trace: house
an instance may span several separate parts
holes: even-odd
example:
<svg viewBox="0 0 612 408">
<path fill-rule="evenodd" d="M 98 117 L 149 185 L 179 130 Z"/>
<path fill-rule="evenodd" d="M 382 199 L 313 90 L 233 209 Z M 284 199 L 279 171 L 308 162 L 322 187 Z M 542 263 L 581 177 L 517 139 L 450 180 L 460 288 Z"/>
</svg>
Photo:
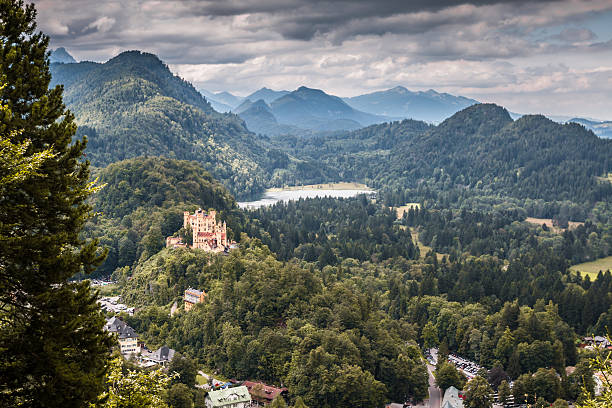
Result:
<svg viewBox="0 0 612 408">
<path fill-rule="evenodd" d="M 175 350 L 170 348 L 166 346 L 163 346 L 155 351 L 150 353 L 146 352 L 142 352 L 140 360 L 142 364 L 148 366 L 155 365 L 159 365 L 164 366 L 172 360 L 175 354 Z"/>
<path fill-rule="evenodd" d="M 251 397 L 246 386 L 243 385 L 238 387 L 221 389 L 216 391 L 209 391 L 205 399 L 206 408 L 218 408 L 222 407 L 227 408 L 248 408 L 251 404 Z"/>
<path fill-rule="evenodd" d="M 464 408 L 463 401 L 459 396 L 459 391 L 453 385 L 445 390 L 444 395 L 442 402 L 441 408 Z"/>
<path fill-rule="evenodd" d="M 138 342 L 137 334 L 135 332 L 130 326 L 118 317 L 112 317 L 106 322 L 105 329 L 110 332 L 117 334 L 121 354 L 126 355 L 133 354 L 137 354 L 141 352 Z"/>
<path fill-rule="evenodd" d="M 184 293 L 184 305 L 185 311 L 191 310 L 195 304 L 203 302 L 205 298 L 206 294 L 204 291 L 200 291 L 192 288 L 188 288 Z"/>
<path fill-rule="evenodd" d="M 267 385 L 261 382 L 244 381 L 243 385 L 247 387 L 252 399 L 260 405 L 269 405 L 279 394 L 287 400 L 288 394 L 288 389 L 283 387 L 284 388 L 278 388 Z"/>
</svg>

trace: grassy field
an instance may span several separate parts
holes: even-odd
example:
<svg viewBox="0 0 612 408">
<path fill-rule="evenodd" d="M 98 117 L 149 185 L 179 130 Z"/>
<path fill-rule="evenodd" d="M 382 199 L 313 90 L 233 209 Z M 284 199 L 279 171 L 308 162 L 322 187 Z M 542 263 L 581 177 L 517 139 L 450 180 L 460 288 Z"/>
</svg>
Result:
<svg viewBox="0 0 612 408">
<path fill-rule="evenodd" d="M 589 275 L 592 281 L 596 278 L 599 271 L 603 271 L 612 270 L 612 256 L 610 256 L 605 258 L 601 258 L 591 262 L 586 262 L 581 264 L 573 265 L 570 269 L 577 272 Z"/>
<path fill-rule="evenodd" d="M 330 183 L 309 185 L 297 186 L 290 186 L 282 188 L 272 188 L 265 191 L 269 192 L 289 191 L 300 190 L 364 190 L 373 191 L 368 187 L 364 184 L 352 182 L 341 182 L 337 183 Z"/>
<path fill-rule="evenodd" d="M 525 221 L 533 224 L 540 225 L 544 224 L 552 231 L 559 233 L 565 230 L 562 228 L 554 227 L 552 223 L 552 219 L 548 218 L 547 219 L 539 218 L 527 217 Z M 584 222 L 578 222 L 568 221 L 568 228 L 571 230 L 576 228 L 580 225 L 584 225 Z"/>
<path fill-rule="evenodd" d="M 198 385 L 202 385 L 207 384 L 208 381 L 207 380 L 204 376 L 198 374 L 197 376 L 196 374 L 196 382 Z"/>
<path fill-rule="evenodd" d="M 408 203 L 403 206 L 399 207 L 396 208 L 397 219 L 401 219 L 402 218 L 404 213 L 410 210 L 410 208 L 415 208 L 420 209 L 420 204 L 418 203 Z"/>
</svg>

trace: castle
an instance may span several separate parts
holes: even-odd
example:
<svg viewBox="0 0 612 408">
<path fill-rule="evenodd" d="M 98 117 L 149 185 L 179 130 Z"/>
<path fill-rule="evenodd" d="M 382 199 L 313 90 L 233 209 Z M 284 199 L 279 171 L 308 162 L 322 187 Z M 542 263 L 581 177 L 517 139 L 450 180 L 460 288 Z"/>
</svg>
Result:
<svg viewBox="0 0 612 408">
<path fill-rule="evenodd" d="M 222 252 L 229 249 L 227 238 L 227 233 L 226 222 L 218 223 L 216 220 L 216 211 L 206 212 L 199 208 L 193 215 L 186 211 L 184 213 L 184 221 L 183 228 L 187 229 L 191 228 L 193 236 L 193 243 L 192 248 L 201 249 L 212 252 Z M 176 247 L 187 246 L 177 237 L 167 237 L 166 242 L 166 247 Z"/>
</svg>

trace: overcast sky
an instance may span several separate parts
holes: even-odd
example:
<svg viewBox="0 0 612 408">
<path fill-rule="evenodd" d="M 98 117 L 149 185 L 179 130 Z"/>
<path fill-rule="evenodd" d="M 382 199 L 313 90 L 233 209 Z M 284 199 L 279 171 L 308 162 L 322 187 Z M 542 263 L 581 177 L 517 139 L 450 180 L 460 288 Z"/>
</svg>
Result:
<svg viewBox="0 0 612 408">
<path fill-rule="evenodd" d="M 122 51 L 134 49 L 155 53 L 176 73 L 200 88 L 245 95 L 261 87 L 292 90 L 302 85 L 318 88 L 339 96 L 351 96 L 401 85 L 413 90 L 433 89 L 500 104 L 515 112 L 592 117 L 612 120 L 612 0 L 576 1 L 473 0 L 469 2 L 445 0 L 230 0 L 210 1 L 188 0 L 37 0 L 39 29 L 50 35 L 52 48 L 63 46 L 78 60 L 105 61 Z"/>
</svg>

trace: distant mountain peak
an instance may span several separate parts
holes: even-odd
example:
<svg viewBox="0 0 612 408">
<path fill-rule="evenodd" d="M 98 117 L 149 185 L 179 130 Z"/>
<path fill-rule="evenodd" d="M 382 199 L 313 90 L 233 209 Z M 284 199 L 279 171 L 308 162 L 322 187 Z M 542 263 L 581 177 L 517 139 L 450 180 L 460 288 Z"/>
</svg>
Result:
<svg viewBox="0 0 612 408">
<path fill-rule="evenodd" d="M 410 92 L 408 89 L 402 86 L 399 85 L 394 87 L 389 90 L 390 91 L 397 93 L 404 94 Z"/>
<path fill-rule="evenodd" d="M 63 47 L 60 47 L 54 50 L 53 50 L 49 58 L 50 62 L 53 63 L 77 63 L 77 62 L 71 54 L 69 54 L 67 50 Z"/>
</svg>

